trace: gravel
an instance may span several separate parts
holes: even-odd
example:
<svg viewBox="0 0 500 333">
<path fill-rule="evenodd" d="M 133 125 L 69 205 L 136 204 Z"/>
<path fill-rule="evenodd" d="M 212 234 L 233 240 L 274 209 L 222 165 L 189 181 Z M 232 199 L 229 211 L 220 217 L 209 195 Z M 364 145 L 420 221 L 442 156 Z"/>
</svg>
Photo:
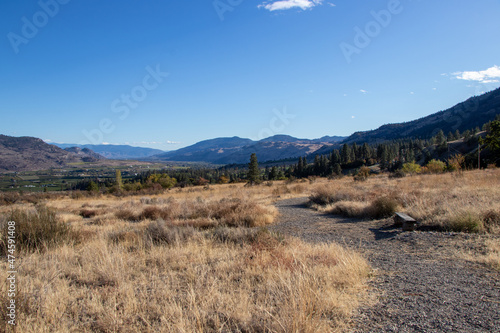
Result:
<svg viewBox="0 0 500 333">
<path fill-rule="evenodd" d="M 378 220 L 366 220 L 347 218 L 323 214 L 306 207 L 307 198 L 281 200 L 275 204 L 280 213 L 279 221 L 270 227 L 271 230 L 297 237 L 309 242 L 335 242 L 354 249 L 363 254 L 369 261 L 374 269 L 374 276 L 369 283 L 370 291 L 376 294 L 377 302 L 373 305 L 365 305 L 358 309 L 351 332 L 500 332 L 500 273 L 481 264 L 465 260 L 458 252 L 481 251 L 480 235 L 422 231 L 406 232 L 393 226 L 392 219 Z"/>
</svg>

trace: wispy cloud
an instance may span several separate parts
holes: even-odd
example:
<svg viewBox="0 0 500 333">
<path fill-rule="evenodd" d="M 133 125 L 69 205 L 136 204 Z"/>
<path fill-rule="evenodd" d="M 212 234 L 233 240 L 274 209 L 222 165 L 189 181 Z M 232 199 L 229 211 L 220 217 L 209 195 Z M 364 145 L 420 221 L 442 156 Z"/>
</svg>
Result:
<svg viewBox="0 0 500 333">
<path fill-rule="evenodd" d="M 323 0 L 280 0 L 278 1 L 271 1 L 265 2 L 259 5 L 258 4 L 258 8 L 262 8 L 266 9 L 270 11 L 282 10 L 286 10 L 295 8 L 299 8 L 303 10 L 310 9 L 314 7 L 322 4 Z"/>
<path fill-rule="evenodd" d="M 476 81 L 482 83 L 495 83 L 499 82 L 500 76 L 500 66 L 494 66 L 482 71 L 472 71 L 456 72 L 451 74 L 458 79 L 470 81 Z"/>
<path fill-rule="evenodd" d="M 365 94 L 368 92 L 366 90 L 362 89 L 360 89 L 361 94 L 362 93 Z"/>
</svg>

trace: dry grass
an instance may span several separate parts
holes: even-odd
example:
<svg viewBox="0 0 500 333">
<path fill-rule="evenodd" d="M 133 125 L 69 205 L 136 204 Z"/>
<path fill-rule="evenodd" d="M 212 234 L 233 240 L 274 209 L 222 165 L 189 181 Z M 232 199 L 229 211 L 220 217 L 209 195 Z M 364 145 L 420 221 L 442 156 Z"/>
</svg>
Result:
<svg viewBox="0 0 500 333">
<path fill-rule="evenodd" d="M 464 259 L 480 263 L 499 271 L 500 271 L 500 241 L 496 238 L 489 238 L 486 236 L 481 236 L 481 238 L 474 240 L 474 244 L 470 247 L 473 249 L 463 250 L 463 249 L 458 251 L 458 255 Z"/>
<path fill-rule="evenodd" d="M 367 261 L 355 253 L 333 244 L 313 245 L 267 232 L 263 226 L 273 222 L 277 211 L 269 204 L 278 197 L 301 195 L 310 188 L 303 183 L 277 185 L 246 188 L 230 185 L 213 186 L 208 190 L 198 189 L 176 190 L 149 197 L 118 198 L 109 196 L 77 198 L 61 198 L 46 202 L 47 206 L 57 211 L 57 218 L 69 228 L 74 239 L 40 251 L 22 251 L 18 253 L 18 291 L 16 295 L 18 332 L 68 332 L 72 331 L 117 332 L 318 332 L 345 331 L 350 325 L 350 317 L 365 291 L 364 283 L 370 272 Z M 0 303 L 7 302 L 7 285 L 4 281 L 0 289 Z M 0 279 L 6 281 L 7 261 L 0 263 Z M 3 306 L 0 311 L 0 325 L 5 328 L 6 310 Z M 8 209 L 32 210 L 31 205 L 14 205 Z"/>
<path fill-rule="evenodd" d="M 391 211 L 398 210 L 404 212 L 417 219 L 422 227 L 453 231 L 498 233 L 500 229 L 500 169 L 489 169 L 488 170 L 451 173 L 436 175 L 421 175 L 395 179 L 384 176 L 371 177 L 364 182 L 356 182 L 349 178 L 345 178 L 331 182 L 318 184 L 310 197 L 312 206 L 328 212 L 350 216 L 379 218 L 389 216 Z M 381 198 L 386 198 L 388 205 L 377 203 Z M 383 212 L 375 208 L 383 208 L 386 213 L 382 214 L 376 212 Z"/>
</svg>

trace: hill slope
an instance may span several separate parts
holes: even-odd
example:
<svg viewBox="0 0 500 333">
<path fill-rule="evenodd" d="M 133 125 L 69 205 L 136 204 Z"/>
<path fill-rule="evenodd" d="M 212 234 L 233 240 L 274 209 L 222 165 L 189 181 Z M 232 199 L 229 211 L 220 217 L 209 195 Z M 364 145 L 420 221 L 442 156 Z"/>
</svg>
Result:
<svg viewBox="0 0 500 333">
<path fill-rule="evenodd" d="M 97 157 L 92 151 L 81 151 L 77 153 L 70 151 L 66 151 L 58 147 L 46 143 L 41 139 L 30 137 L 13 137 L 0 135 L 0 172 L 11 171 L 43 170 L 53 168 L 64 167 L 67 163 L 82 162 L 88 161 L 88 159 L 96 159 Z"/>
<path fill-rule="evenodd" d="M 410 137 L 419 138 L 429 138 L 435 135 L 441 129 L 445 134 L 458 130 L 462 132 L 466 130 L 481 126 L 485 123 L 494 119 L 496 115 L 500 113 L 500 88 L 482 95 L 473 97 L 446 110 L 438 112 L 422 118 L 409 122 L 384 125 L 375 130 L 361 132 L 357 132 L 348 137 L 343 143 L 363 142 L 367 142 L 371 143 L 383 141 Z"/>
</svg>

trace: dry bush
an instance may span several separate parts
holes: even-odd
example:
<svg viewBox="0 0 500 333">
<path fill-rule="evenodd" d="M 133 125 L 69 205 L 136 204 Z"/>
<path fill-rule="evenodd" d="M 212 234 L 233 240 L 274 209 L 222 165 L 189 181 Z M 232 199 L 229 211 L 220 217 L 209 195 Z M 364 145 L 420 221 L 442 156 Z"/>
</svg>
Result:
<svg viewBox="0 0 500 333">
<path fill-rule="evenodd" d="M 210 202 L 207 207 L 206 211 L 200 210 L 195 213 L 201 213 L 202 218 L 203 217 L 213 218 L 221 222 L 220 224 L 234 227 L 238 226 L 253 227 L 260 227 L 272 223 L 276 214 L 276 209 L 273 207 L 265 207 L 252 201 L 247 201 L 240 199 L 223 199 L 217 202 Z"/>
<path fill-rule="evenodd" d="M 344 191 L 340 191 L 340 189 L 337 189 L 326 186 L 322 186 L 315 189 L 309 198 L 310 202 L 315 204 L 322 205 L 326 205 L 334 203 L 340 201 L 350 201 L 352 198 L 348 192 Z"/>
<path fill-rule="evenodd" d="M 7 221 L 15 221 L 15 242 L 17 250 L 26 251 L 42 251 L 50 247 L 64 243 L 73 237 L 70 227 L 58 219 L 55 211 L 43 205 L 38 205 L 31 209 L 16 209 L 11 212 L 6 221 L 2 221 L 2 243 L 1 250 L 2 254 L 6 253 L 7 235 Z"/>
<path fill-rule="evenodd" d="M 99 214 L 98 213 L 96 210 L 86 209 L 82 209 L 79 214 L 81 216 L 84 218 L 91 218 Z"/>
<path fill-rule="evenodd" d="M 398 202 L 394 199 L 387 197 L 381 197 L 374 200 L 370 205 L 367 212 L 370 217 L 378 219 L 383 218 L 387 218 L 392 216 L 396 213 L 398 206 Z"/>
<path fill-rule="evenodd" d="M 137 214 L 133 211 L 129 209 L 121 209 L 116 212 L 115 211 L 115 216 L 120 219 L 125 220 L 123 221 L 137 222 L 141 220 L 141 216 Z"/>
<path fill-rule="evenodd" d="M 352 217 L 365 218 L 365 217 L 377 219 L 390 217 L 396 212 L 398 205 L 397 201 L 393 199 L 385 197 L 381 197 L 370 202 L 362 201 L 339 201 L 320 209 L 328 214 L 339 215 L 347 217 Z"/>
<path fill-rule="evenodd" d="M 339 215 L 347 217 L 366 217 L 369 206 L 367 203 L 360 202 L 354 201 L 340 201 L 336 203 L 327 207 L 324 211 L 327 213 L 335 215 Z"/>
<path fill-rule="evenodd" d="M 0 193 L 0 205 L 11 205 L 17 202 L 20 198 L 21 197 L 18 192 L 2 192 L 4 193 Z"/>
<path fill-rule="evenodd" d="M 500 211 L 490 210 L 487 211 L 483 213 L 481 218 L 484 224 L 485 229 L 489 232 L 496 233 L 500 230 Z"/>
<path fill-rule="evenodd" d="M 169 225 L 163 220 L 158 220 L 149 224 L 145 232 L 146 239 L 156 245 L 161 244 L 169 244 L 167 245 L 179 244 L 191 239 L 197 235 L 197 234 L 194 228 L 187 226 L 182 227 Z"/>
</svg>

